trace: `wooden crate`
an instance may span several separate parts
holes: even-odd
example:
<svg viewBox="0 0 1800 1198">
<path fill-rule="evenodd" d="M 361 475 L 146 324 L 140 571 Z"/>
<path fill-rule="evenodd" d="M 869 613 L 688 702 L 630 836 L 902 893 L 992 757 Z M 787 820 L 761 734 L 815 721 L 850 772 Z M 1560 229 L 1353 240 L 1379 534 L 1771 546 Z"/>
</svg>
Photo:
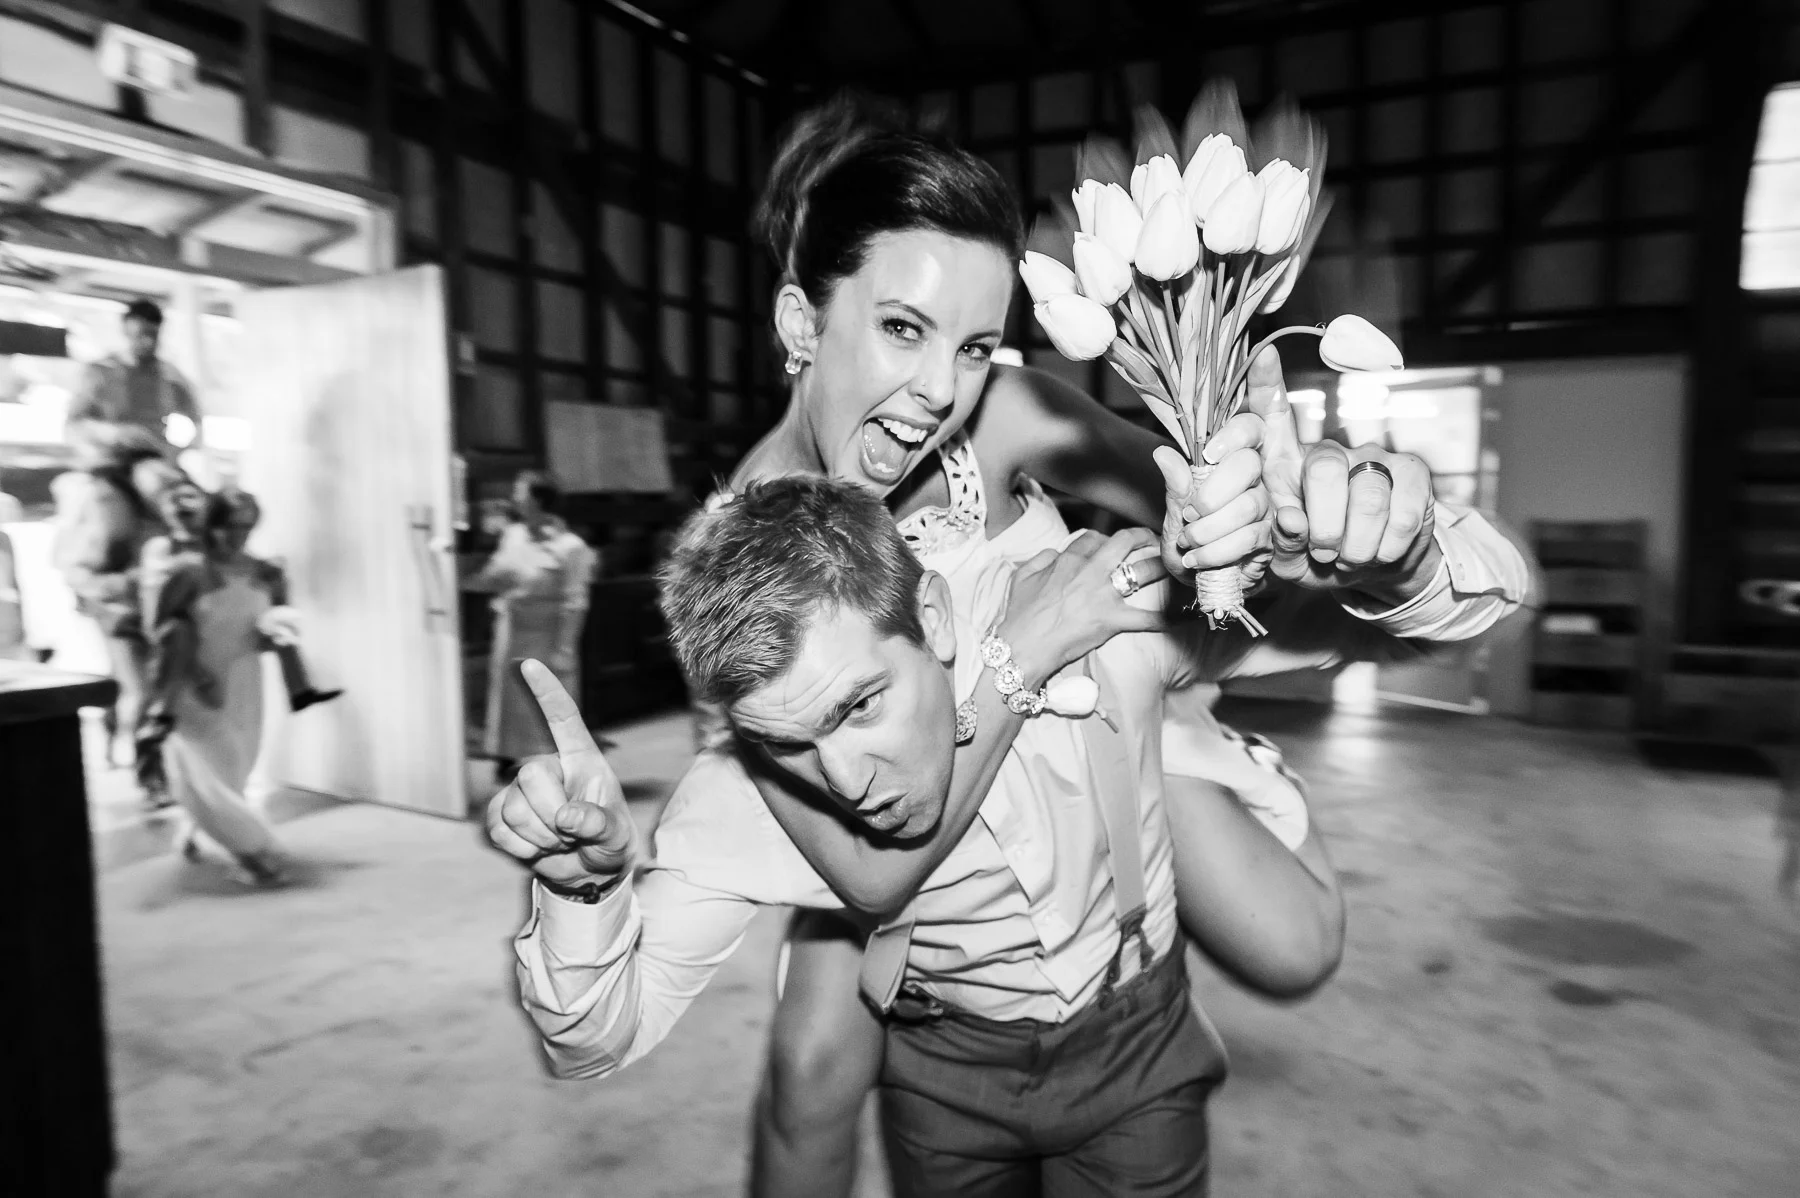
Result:
<svg viewBox="0 0 1800 1198">
<path fill-rule="evenodd" d="M 1643 566 L 1645 527 L 1642 521 L 1610 522 L 1555 522 L 1539 521 L 1532 524 L 1533 545 L 1540 564 L 1547 569 L 1568 566 L 1595 567 L 1636 570 Z"/>
<path fill-rule="evenodd" d="M 1532 659 L 1533 666 L 1573 667 L 1597 669 L 1636 669 L 1640 663 L 1641 639 L 1633 635 L 1571 634 L 1550 633 L 1539 627 L 1535 634 Z"/>
<path fill-rule="evenodd" d="M 1544 569 L 1544 604 L 1553 607 L 1637 607 L 1642 603 L 1644 590 L 1643 573 L 1634 570 L 1564 567 Z"/>
<path fill-rule="evenodd" d="M 1533 722 L 1554 727 L 1589 730 L 1628 730 L 1634 726 L 1635 704 L 1631 695 L 1570 691 L 1565 692 L 1540 690 L 1532 692 L 1531 717 Z"/>
<path fill-rule="evenodd" d="M 1725 743 L 1784 743 L 1800 740 L 1800 680 L 1740 675 L 1673 673 L 1664 676 L 1662 690 L 1663 725 L 1672 733 Z"/>
<path fill-rule="evenodd" d="M 1637 725 L 1637 694 L 1642 688 L 1642 641 L 1637 632 L 1575 633 L 1549 631 L 1541 615 L 1532 643 L 1533 688 L 1530 711 L 1533 721 L 1559 727 L 1625 730 Z M 1532 542 L 1543 573 L 1543 607 L 1563 612 L 1588 612 L 1603 627 L 1641 629 L 1646 589 L 1643 567 L 1646 526 L 1642 521 L 1594 522 L 1539 522 L 1531 526 Z"/>
</svg>

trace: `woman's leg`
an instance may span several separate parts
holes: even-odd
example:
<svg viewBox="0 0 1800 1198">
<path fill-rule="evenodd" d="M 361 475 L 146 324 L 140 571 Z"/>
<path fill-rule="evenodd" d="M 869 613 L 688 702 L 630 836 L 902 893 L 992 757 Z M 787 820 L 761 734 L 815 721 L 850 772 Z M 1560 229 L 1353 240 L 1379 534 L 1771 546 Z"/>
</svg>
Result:
<svg viewBox="0 0 1800 1198">
<path fill-rule="evenodd" d="M 858 1136 L 864 1106 L 878 1079 L 885 1042 L 882 1021 L 861 999 L 859 984 L 863 939 L 849 923 L 831 914 L 798 912 L 789 931 L 787 970 L 772 1029 L 770 1053 L 756 1115 L 751 1192 L 753 1198 L 848 1198 L 856 1175 Z"/>
</svg>

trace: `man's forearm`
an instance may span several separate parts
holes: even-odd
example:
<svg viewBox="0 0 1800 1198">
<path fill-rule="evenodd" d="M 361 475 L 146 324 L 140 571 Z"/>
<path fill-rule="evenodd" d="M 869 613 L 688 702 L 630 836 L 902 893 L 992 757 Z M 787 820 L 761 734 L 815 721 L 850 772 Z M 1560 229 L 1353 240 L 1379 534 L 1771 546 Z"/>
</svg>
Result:
<svg viewBox="0 0 1800 1198">
<path fill-rule="evenodd" d="M 630 881 L 624 882 L 598 904 L 580 904 L 553 894 L 534 881 L 531 887 L 533 916 L 514 942 L 522 1004 L 539 1031 L 553 1072 L 560 1077 L 602 1077 L 622 1066 L 630 1055 L 638 1032 L 637 967 L 632 948 L 641 923 Z"/>
<path fill-rule="evenodd" d="M 1183 926 L 1212 960 L 1249 986 L 1274 996 L 1291 997 L 1313 990 L 1332 973 L 1341 955 L 1344 923 L 1343 904 L 1327 860 L 1312 834 L 1292 853 L 1222 786 L 1196 778 L 1170 776 L 1165 780 L 1168 820 L 1175 848 L 1177 904 Z"/>
<path fill-rule="evenodd" d="M 647 1054 L 669 1034 L 677 1020 L 739 944 L 757 908 L 747 900 L 690 882 L 673 871 L 655 869 L 622 882 L 596 904 L 579 903 L 547 892 L 534 882 L 531 888 L 533 914 L 514 942 L 521 1002 L 538 1030 L 552 1070 L 558 1077 L 593 1078 L 608 1076 Z"/>
</svg>

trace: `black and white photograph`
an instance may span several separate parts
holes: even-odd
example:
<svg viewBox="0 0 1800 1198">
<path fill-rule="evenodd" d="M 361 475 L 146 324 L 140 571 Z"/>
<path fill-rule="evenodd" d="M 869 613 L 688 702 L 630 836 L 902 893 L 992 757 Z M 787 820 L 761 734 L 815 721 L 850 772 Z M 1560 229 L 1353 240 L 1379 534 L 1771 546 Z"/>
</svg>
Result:
<svg viewBox="0 0 1800 1198">
<path fill-rule="evenodd" d="M 0 0 L 0 810 L 11 855 L 0 891 L 11 1008 L 0 1191 L 23 1198 L 1777 1198 L 1800 1194 L 1800 2 L 1759 0 Z"/>
</svg>

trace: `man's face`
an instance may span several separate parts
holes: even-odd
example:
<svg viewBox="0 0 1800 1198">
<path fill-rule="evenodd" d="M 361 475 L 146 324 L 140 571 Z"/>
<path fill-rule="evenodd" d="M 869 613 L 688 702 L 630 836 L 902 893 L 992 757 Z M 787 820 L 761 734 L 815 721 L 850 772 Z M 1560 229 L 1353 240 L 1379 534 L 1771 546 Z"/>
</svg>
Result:
<svg viewBox="0 0 1800 1198">
<path fill-rule="evenodd" d="M 133 360 L 140 363 L 155 359 L 160 335 L 160 324 L 137 317 L 127 317 L 123 323 L 128 353 Z"/>
<path fill-rule="evenodd" d="M 820 611 L 808 630 L 794 665 L 783 675 L 730 706 L 733 728 L 777 765 L 823 791 L 848 814 L 875 832 L 906 840 L 927 834 L 939 823 L 948 794 L 955 743 L 955 700 L 948 665 L 955 657 L 955 636 L 949 620 L 949 597 L 942 578 L 928 574 L 919 605 L 927 636 L 924 646 L 878 632 L 867 615 L 856 610 Z"/>
</svg>

